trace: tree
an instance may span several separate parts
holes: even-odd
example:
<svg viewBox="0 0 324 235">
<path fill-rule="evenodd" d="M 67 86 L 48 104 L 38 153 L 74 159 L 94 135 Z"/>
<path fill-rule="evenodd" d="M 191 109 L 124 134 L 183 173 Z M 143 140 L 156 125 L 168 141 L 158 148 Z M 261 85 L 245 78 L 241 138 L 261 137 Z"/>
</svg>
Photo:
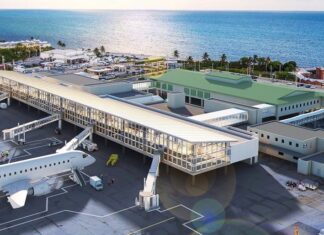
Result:
<svg viewBox="0 0 324 235">
<path fill-rule="evenodd" d="M 179 51 L 178 50 L 174 50 L 173 55 L 175 58 L 179 58 Z"/>
<path fill-rule="evenodd" d="M 255 64 L 257 64 L 259 59 L 258 55 L 254 55 L 253 58 L 253 70 L 254 72 Z"/>
<path fill-rule="evenodd" d="M 227 60 L 227 58 L 226 54 L 222 54 L 220 58 L 221 64 L 222 67 L 226 62 Z"/>
<path fill-rule="evenodd" d="M 58 46 L 63 48 L 66 47 L 66 44 L 60 40 L 57 42 L 57 44 Z"/>
<path fill-rule="evenodd" d="M 268 69 L 268 65 L 269 66 L 271 62 L 271 58 L 269 57 L 267 57 L 265 61 L 266 69 L 265 69 L 267 73 Z"/>
<path fill-rule="evenodd" d="M 280 61 L 274 61 L 270 63 L 271 68 L 272 66 L 272 71 L 279 71 L 279 70 L 281 66 L 282 65 Z"/>
<path fill-rule="evenodd" d="M 283 70 L 287 72 L 291 72 L 296 70 L 297 66 L 297 63 L 294 61 L 290 61 L 286 63 L 283 65 Z"/>
<path fill-rule="evenodd" d="M 190 65 L 191 64 L 195 61 L 193 61 L 193 57 L 192 56 L 188 56 L 187 61 Z"/>
<path fill-rule="evenodd" d="M 210 61 L 210 58 L 208 53 L 206 52 L 205 52 L 202 57 L 203 61 L 203 62 L 207 62 Z"/>
<path fill-rule="evenodd" d="M 99 49 L 96 47 L 93 51 L 96 56 L 99 57 L 101 55 Z"/>
<path fill-rule="evenodd" d="M 105 47 L 102 45 L 100 48 L 100 52 L 103 54 L 105 54 Z"/>
</svg>

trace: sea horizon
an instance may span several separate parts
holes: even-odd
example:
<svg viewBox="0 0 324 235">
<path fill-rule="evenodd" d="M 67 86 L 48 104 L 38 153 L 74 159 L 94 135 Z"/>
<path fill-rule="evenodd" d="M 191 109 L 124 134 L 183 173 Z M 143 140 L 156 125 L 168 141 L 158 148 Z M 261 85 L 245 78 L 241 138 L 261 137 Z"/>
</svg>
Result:
<svg viewBox="0 0 324 235">
<path fill-rule="evenodd" d="M 218 59 L 224 52 L 230 60 L 237 60 L 242 57 L 257 55 L 263 57 L 270 57 L 274 60 L 285 62 L 294 60 L 302 67 L 324 66 L 324 59 L 320 52 L 324 50 L 324 11 L 287 11 L 203 10 L 196 11 L 186 10 L 134 10 L 112 9 L 0 9 L 0 40 L 24 40 L 33 37 L 48 41 L 55 47 L 58 40 L 64 41 L 67 48 L 94 48 L 104 45 L 109 52 L 152 55 L 171 56 L 174 50 L 179 50 L 181 59 L 192 55 L 195 59 L 200 59 L 204 52 L 208 52 L 211 58 Z"/>
</svg>

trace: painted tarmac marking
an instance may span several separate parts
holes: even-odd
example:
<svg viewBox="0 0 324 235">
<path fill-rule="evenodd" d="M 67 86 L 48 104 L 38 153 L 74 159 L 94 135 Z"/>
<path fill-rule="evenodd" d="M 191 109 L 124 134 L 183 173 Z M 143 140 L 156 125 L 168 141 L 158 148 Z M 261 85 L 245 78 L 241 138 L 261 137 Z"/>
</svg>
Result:
<svg viewBox="0 0 324 235">
<path fill-rule="evenodd" d="M 166 209 L 164 210 L 156 209 L 158 210 L 155 210 L 161 213 L 175 209 L 179 207 L 182 207 L 190 211 L 198 216 L 197 218 L 190 220 L 182 224 L 182 225 L 195 233 L 199 235 L 201 235 L 203 234 L 199 232 L 188 225 L 189 224 L 193 222 L 201 219 L 204 218 L 204 215 L 201 214 L 196 211 L 193 210 L 186 206 L 182 204 L 180 204 Z"/>
<path fill-rule="evenodd" d="M 68 213 L 77 214 L 90 217 L 99 218 L 106 218 L 119 213 L 132 209 L 139 207 L 135 205 L 114 212 L 103 215 L 98 215 L 89 213 L 79 212 L 71 210 L 63 210 L 59 211 L 46 215 L 42 216 L 19 223 L 0 229 L 0 232 L 13 228 L 21 226 L 29 223 L 47 218 L 56 215 L 63 213 Z M 64 192 L 59 193 L 46 197 L 45 210 L 39 212 L 15 219 L 5 222 L 0 224 L 2 226 L 18 221 L 26 219 L 42 214 L 49 212 L 49 200 L 52 198 L 69 193 L 66 189 L 76 186 L 77 184 L 72 185 L 66 186 L 60 189 Z M 183 226 L 195 233 L 199 235 L 203 235 L 202 234 L 188 225 L 189 224 L 197 220 L 204 218 L 204 216 L 196 211 L 193 210 L 182 204 L 180 204 L 163 210 L 157 209 L 148 213 L 155 211 L 161 213 L 167 212 L 177 208 L 182 207 L 190 211 L 198 216 L 197 218 L 190 220 L 186 222 L 182 223 Z M 135 234 L 139 232 L 167 222 L 176 218 L 172 217 L 162 221 L 146 226 L 128 234 Z M 88 177 L 90 176 L 81 171 L 81 173 Z M 71 174 L 67 174 L 56 177 L 61 177 L 66 176 Z"/>
<path fill-rule="evenodd" d="M 169 218 L 159 222 L 153 224 L 142 228 L 133 232 L 129 233 L 128 234 L 128 235 L 132 235 L 147 229 L 150 228 L 154 227 L 155 226 L 169 221 L 175 219 L 175 217 L 170 217 L 172 218 Z"/>
</svg>

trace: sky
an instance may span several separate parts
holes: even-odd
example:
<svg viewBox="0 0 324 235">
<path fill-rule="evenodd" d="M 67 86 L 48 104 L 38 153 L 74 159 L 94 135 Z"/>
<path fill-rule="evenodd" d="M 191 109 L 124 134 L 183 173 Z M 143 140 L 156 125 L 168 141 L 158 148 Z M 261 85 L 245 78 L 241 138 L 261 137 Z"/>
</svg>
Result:
<svg viewBox="0 0 324 235">
<path fill-rule="evenodd" d="M 168 10 L 265 10 L 288 11 L 324 11 L 324 0 L 0 0 L 0 9 L 145 9 Z"/>
</svg>

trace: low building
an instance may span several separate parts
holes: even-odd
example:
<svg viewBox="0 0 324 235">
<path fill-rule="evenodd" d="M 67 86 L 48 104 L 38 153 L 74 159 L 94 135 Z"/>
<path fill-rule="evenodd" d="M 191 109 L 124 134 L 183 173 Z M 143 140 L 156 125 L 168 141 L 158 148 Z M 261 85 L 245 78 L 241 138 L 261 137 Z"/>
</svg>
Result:
<svg viewBox="0 0 324 235">
<path fill-rule="evenodd" d="M 66 64 L 75 64 L 87 62 L 90 60 L 90 56 L 88 52 L 84 50 L 64 49 L 55 49 L 49 51 L 41 52 L 40 57 L 43 61 L 59 61 Z"/>
<path fill-rule="evenodd" d="M 281 122 L 274 121 L 266 123 L 257 125 L 249 126 L 247 130 L 259 136 L 259 148 L 260 152 L 293 162 L 297 162 L 299 158 L 300 158 L 319 152 L 324 151 L 324 130 L 320 129 L 310 129 Z"/>
<path fill-rule="evenodd" d="M 322 80 L 324 80 L 324 68 L 323 67 L 319 67 L 317 68 L 316 69 L 316 78 Z"/>
<path fill-rule="evenodd" d="M 266 121 L 273 119 L 280 119 L 317 109 L 324 105 L 324 94 L 300 88 L 294 88 L 286 86 L 278 85 L 262 82 L 253 81 L 251 77 L 247 75 L 237 74 L 228 72 L 216 71 L 206 73 L 190 71 L 179 69 L 170 70 L 161 75 L 151 77 L 152 82 L 152 89 L 163 98 L 167 99 L 167 93 L 173 91 L 186 93 L 185 102 L 192 105 L 207 108 L 206 112 L 221 110 L 227 108 L 236 108 L 245 110 L 243 106 L 247 107 L 251 110 L 249 123 L 251 124 Z M 217 108 L 218 105 L 223 106 L 222 108 Z"/>
</svg>

